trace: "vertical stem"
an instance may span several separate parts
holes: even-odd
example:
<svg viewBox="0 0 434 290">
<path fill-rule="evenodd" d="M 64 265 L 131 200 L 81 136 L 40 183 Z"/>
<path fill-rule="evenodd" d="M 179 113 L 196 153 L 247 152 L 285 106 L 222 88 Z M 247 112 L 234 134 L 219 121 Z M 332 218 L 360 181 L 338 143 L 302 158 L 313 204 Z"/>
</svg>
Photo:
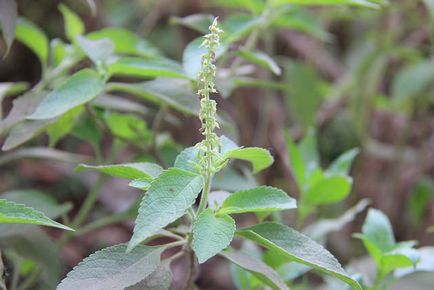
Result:
<svg viewBox="0 0 434 290">
<path fill-rule="evenodd" d="M 203 191 L 201 197 L 198 210 L 197 212 L 197 216 L 205 209 L 207 202 L 209 193 L 211 188 L 212 178 L 209 174 L 205 178 L 205 183 Z"/>
</svg>

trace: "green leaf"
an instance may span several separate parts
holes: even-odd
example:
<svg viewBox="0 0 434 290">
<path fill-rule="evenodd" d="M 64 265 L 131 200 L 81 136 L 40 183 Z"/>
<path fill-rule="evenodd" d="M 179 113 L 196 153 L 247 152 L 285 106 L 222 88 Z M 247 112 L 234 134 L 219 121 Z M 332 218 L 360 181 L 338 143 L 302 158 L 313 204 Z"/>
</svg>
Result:
<svg viewBox="0 0 434 290">
<path fill-rule="evenodd" d="M 146 100 L 161 106 L 166 105 L 174 109 L 187 114 L 198 115 L 200 104 L 191 86 L 191 82 L 184 80 L 176 80 L 163 78 L 159 78 L 154 80 L 135 84 L 117 83 L 109 83 L 109 87 L 108 90 L 125 92 L 139 96 Z"/>
<path fill-rule="evenodd" d="M 421 271 L 422 272 L 434 272 L 434 247 L 432 247 L 426 246 L 428 247 L 423 247 L 412 251 L 417 251 L 419 256 L 419 260 L 416 266 L 411 265 L 410 267 L 406 268 L 402 268 L 395 271 L 394 276 L 398 278 L 400 278 L 404 276 L 412 273 Z"/>
<path fill-rule="evenodd" d="M 305 172 L 305 165 L 303 159 L 303 157 L 299 149 L 298 149 L 289 133 L 287 133 L 286 136 L 288 156 L 291 167 L 292 174 L 297 184 L 299 189 L 302 190 L 305 184 L 306 179 Z"/>
<path fill-rule="evenodd" d="M 325 238 L 327 234 L 341 230 L 344 226 L 351 222 L 355 219 L 356 215 L 363 211 L 369 205 L 370 201 L 366 198 L 359 201 L 356 205 L 349 209 L 343 214 L 337 218 L 329 219 L 321 219 L 311 224 L 303 229 L 303 233 L 307 235 L 315 240 L 320 240 Z"/>
<path fill-rule="evenodd" d="M 201 37 L 199 37 L 190 42 L 185 48 L 183 53 L 182 62 L 183 69 L 189 78 L 195 80 L 197 79 L 199 72 L 201 68 L 201 59 L 202 55 L 206 53 L 206 48 L 201 45 L 204 39 Z M 216 54 L 217 59 L 226 51 L 227 47 L 225 44 L 221 44 L 217 49 Z"/>
<path fill-rule="evenodd" d="M 251 257 L 241 252 L 230 252 L 224 251 L 219 254 L 224 257 L 233 263 L 248 271 L 261 281 L 273 289 L 280 290 L 284 290 L 289 289 L 276 272 L 271 268 L 265 264 L 261 261 Z"/>
<path fill-rule="evenodd" d="M 237 234 L 241 236 L 252 240 L 267 248 L 274 250 L 278 253 L 294 261 L 314 268 L 322 272 L 333 276 L 345 282 L 353 287 L 353 289 L 362 290 L 359 284 L 346 273 L 333 255 L 320 245 L 313 240 L 302 234 L 284 225 L 275 223 L 264 223 L 248 228 L 238 230 Z"/>
<path fill-rule="evenodd" d="M 54 147 L 57 142 L 64 137 L 69 133 L 70 133 L 74 126 L 76 121 L 85 109 L 81 106 L 72 109 L 67 112 L 56 120 L 55 123 L 49 125 L 46 130 L 49 137 L 49 146 Z"/>
<path fill-rule="evenodd" d="M 170 266 L 170 261 L 163 261 L 152 274 L 147 277 L 142 281 L 135 285 L 127 288 L 125 290 L 169 290 L 172 282 L 172 274 Z"/>
<path fill-rule="evenodd" d="M 380 271 L 385 274 L 390 272 L 396 269 L 410 267 L 415 267 L 419 260 L 420 256 L 417 250 L 407 247 L 398 248 L 388 252 L 383 255 L 381 259 L 381 264 L 379 265 Z"/>
<path fill-rule="evenodd" d="M 6 151 L 14 148 L 30 140 L 45 131 L 47 127 L 51 124 L 57 120 L 53 119 L 48 119 L 46 120 L 42 120 L 28 121 L 26 120 L 14 126 L 11 130 L 6 140 L 3 145 L 2 150 Z"/>
<path fill-rule="evenodd" d="M 222 36 L 222 43 L 228 45 L 239 40 L 240 40 L 249 34 L 249 32 L 256 28 L 261 22 L 261 19 L 248 15 L 243 15 L 232 15 L 228 17 L 225 21 L 223 21 L 221 25 L 224 32 L 226 32 Z"/>
<path fill-rule="evenodd" d="M 104 120 L 105 120 L 107 125 L 114 136 L 125 139 L 141 142 L 152 139 L 152 134 L 148 128 L 146 123 L 143 118 L 139 117 L 134 114 L 121 114 L 114 112 L 110 112 L 103 115 Z"/>
<path fill-rule="evenodd" d="M 192 247 L 197 257 L 200 264 L 203 263 L 217 254 L 228 246 L 232 241 L 236 228 L 235 221 L 228 215 L 224 215 L 216 216 L 211 209 L 205 209 L 197 218 L 193 225 L 193 238 Z"/>
<path fill-rule="evenodd" d="M 187 77 L 183 71 L 181 65 L 173 60 L 167 59 L 146 59 L 130 57 L 122 57 L 110 65 L 108 70 L 110 75 L 118 75 L 140 77 L 157 77 L 178 78 L 182 78 L 186 79 Z"/>
<path fill-rule="evenodd" d="M 76 37 L 77 43 L 80 48 L 92 61 L 96 65 L 100 65 L 105 63 L 113 54 L 115 47 L 113 43 L 110 39 L 106 38 L 95 40 L 90 40 L 85 37 L 79 35 Z"/>
<path fill-rule="evenodd" d="M 147 191 L 149 189 L 152 180 L 148 178 L 138 178 L 140 179 L 135 179 L 131 181 L 128 185 L 132 187 Z"/>
<path fill-rule="evenodd" d="M 165 247 L 138 246 L 130 252 L 126 253 L 127 245 L 121 244 L 102 249 L 86 258 L 76 266 L 58 286 L 56 290 L 72 290 L 81 289 L 104 290 L 117 290 L 132 286 L 146 278 L 152 274 L 156 270 L 160 263 L 160 256 Z"/>
<path fill-rule="evenodd" d="M 130 251 L 144 240 L 157 232 L 157 231 L 184 215 L 187 210 L 192 206 L 203 187 L 203 180 L 202 176 L 176 168 L 170 168 L 157 177 L 152 183 L 147 193 L 144 197 L 140 205 L 139 212 L 136 222 L 133 235 L 128 246 L 128 251 Z"/>
<path fill-rule="evenodd" d="M 15 0 L 4 0 L 0 2 L 0 27 L 2 30 L 3 36 L 5 40 L 8 51 L 12 43 L 14 38 L 16 25 L 17 11 L 17 4 Z"/>
<path fill-rule="evenodd" d="M 104 83 L 95 71 L 88 69 L 83 69 L 69 78 L 53 91 L 47 95 L 47 97 L 41 102 L 32 115 L 27 118 L 34 120 L 38 119 L 50 119 L 59 116 L 73 108 L 88 102 L 97 96 L 104 88 Z"/>
<path fill-rule="evenodd" d="M 315 129 L 309 128 L 306 133 L 304 137 L 299 144 L 298 147 L 303 158 L 305 166 L 305 171 L 306 169 L 305 175 L 309 178 L 313 172 L 320 167 L 320 160 L 317 143 L 318 145 Z"/>
<path fill-rule="evenodd" d="M 242 49 L 238 51 L 238 55 L 247 60 L 273 72 L 276 76 L 281 74 L 281 70 L 280 68 L 274 60 L 268 55 L 263 52 L 259 51 L 251 51 L 244 49 Z"/>
<path fill-rule="evenodd" d="M 39 211 L 45 214 L 49 218 L 53 219 L 58 217 L 68 212 L 72 207 L 71 203 L 58 204 L 56 200 L 51 196 L 47 194 L 37 190 L 30 190 L 16 190 L 3 193 L 0 194 L 0 198 L 8 200 L 19 204 L 23 204 L 27 206 Z"/>
<path fill-rule="evenodd" d="M 383 252 L 386 252 L 390 250 L 395 246 L 396 242 L 394 236 L 392 227 L 390 222 L 387 216 L 379 210 L 370 207 L 366 219 L 362 228 L 363 240 L 367 240 L 371 242 L 376 246 Z"/>
<path fill-rule="evenodd" d="M 17 23 L 16 32 L 16 39 L 23 43 L 28 47 L 36 54 L 44 68 L 47 65 L 48 57 L 48 39 L 44 32 L 38 27 L 26 19 L 20 18 Z"/>
<path fill-rule="evenodd" d="M 65 34 L 66 36 L 70 41 L 74 43 L 77 35 L 82 35 L 85 31 L 84 23 L 82 21 L 78 15 L 67 7 L 66 5 L 60 3 L 59 8 L 64 18 Z"/>
<path fill-rule="evenodd" d="M 34 112 L 43 99 L 47 96 L 47 92 L 43 91 L 39 92 L 33 92 L 31 91 L 13 100 L 13 105 L 6 118 L 0 121 L 0 134 L 7 130 L 11 127 L 23 121 Z"/>
<path fill-rule="evenodd" d="M 175 25 L 181 25 L 196 31 L 202 34 L 207 34 L 209 31 L 209 27 L 212 23 L 215 17 L 213 15 L 209 14 L 192 14 L 185 17 L 171 17 L 170 20 L 170 24 Z"/>
<path fill-rule="evenodd" d="M 220 142 L 221 148 L 220 153 L 223 155 L 227 154 L 229 152 L 240 148 L 237 144 L 227 137 L 223 135 L 221 136 L 220 137 Z"/>
<path fill-rule="evenodd" d="M 347 197 L 351 190 L 352 183 L 352 179 L 350 177 L 342 176 L 330 176 L 332 177 L 327 177 L 312 185 L 313 186 L 303 193 L 302 199 L 304 204 L 311 205 L 315 205 L 335 203 L 340 201 Z"/>
<path fill-rule="evenodd" d="M 87 34 L 87 38 L 93 40 L 106 39 L 110 39 L 114 43 L 116 53 L 137 56 L 148 58 L 152 58 L 159 57 L 160 53 L 157 48 L 145 40 L 141 38 L 137 35 L 127 30 L 119 28 L 114 27 L 110 27 L 101 30 L 92 32 Z"/>
<path fill-rule="evenodd" d="M 218 215 L 225 214 L 243 213 L 250 212 L 270 212 L 296 208 L 296 200 L 290 197 L 282 190 L 268 186 L 262 186 L 255 188 L 236 192 L 225 199 L 222 206 L 218 211 Z"/>
<path fill-rule="evenodd" d="M 232 150 L 228 152 L 223 156 L 223 161 L 230 158 L 243 160 L 251 162 L 253 167 L 253 173 L 257 173 L 266 168 L 270 166 L 274 161 L 274 159 L 268 150 L 262 148 L 254 147 L 249 147 L 245 148 L 240 148 Z"/>
<path fill-rule="evenodd" d="M 120 178 L 129 179 L 137 179 L 144 178 L 150 180 L 154 179 L 161 174 L 163 170 L 161 166 L 153 163 L 143 162 L 138 163 L 133 163 L 117 164 L 109 165 L 93 166 L 81 164 L 76 168 L 76 171 L 79 172 L 90 169 L 98 171 L 111 176 Z"/>
<path fill-rule="evenodd" d="M 382 0 L 379 2 L 370 0 L 277 0 L 276 3 L 279 4 L 287 4 L 308 5 L 349 5 L 366 7 L 373 8 L 378 8 L 380 7 L 380 3 L 383 5 L 386 3 Z"/>
<path fill-rule="evenodd" d="M 29 207 L 24 206 L 26 205 L 16 203 L 5 199 L 0 199 L 0 223 L 10 223 L 31 224 L 42 225 L 47 226 L 54 227 L 66 230 L 74 231 L 74 230 L 66 226 L 56 222 L 52 220 L 46 216 L 41 212 Z"/>
<path fill-rule="evenodd" d="M 191 147 L 189 147 L 183 150 L 176 158 L 174 165 L 174 167 L 182 169 L 188 171 L 200 174 L 198 167 L 199 161 L 199 149 L 195 146 Z"/>
<path fill-rule="evenodd" d="M 335 160 L 332 162 L 328 168 L 327 172 L 331 174 L 340 174 L 347 175 L 349 172 L 354 159 L 359 153 L 361 151 L 357 148 L 354 148 L 343 153 Z"/>
</svg>

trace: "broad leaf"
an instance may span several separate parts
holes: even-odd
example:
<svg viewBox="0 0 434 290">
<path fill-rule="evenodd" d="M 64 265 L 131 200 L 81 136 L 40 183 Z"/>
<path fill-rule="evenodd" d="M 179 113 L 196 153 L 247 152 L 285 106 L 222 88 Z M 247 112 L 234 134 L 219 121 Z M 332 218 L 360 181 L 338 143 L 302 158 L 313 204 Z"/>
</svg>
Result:
<svg viewBox="0 0 434 290">
<path fill-rule="evenodd" d="M 320 271 L 333 276 L 351 285 L 354 289 L 361 290 L 360 285 L 346 273 L 333 255 L 320 245 L 308 237 L 284 225 L 275 223 L 264 223 L 240 230 L 236 233 L 241 236 L 252 240 L 267 248 L 274 250 L 278 253 L 294 261 L 314 268 Z"/>
<path fill-rule="evenodd" d="M 66 226 L 56 222 L 52 220 L 46 216 L 41 212 L 34 209 L 21 204 L 16 203 L 5 199 L 0 199 L 0 223 L 10 223 L 31 224 L 42 225 L 47 226 L 54 227 L 66 230 L 74 231 L 74 230 Z"/>
<path fill-rule="evenodd" d="M 93 166 L 81 164 L 76 168 L 76 171 L 79 172 L 89 169 L 98 171 L 115 177 L 129 179 L 138 179 L 143 178 L 151 180 L 157 177 L 163 171 L 162 167 L 154 163 L 142 162 L 137 163 L 131 163 L 119 164 L 107 165 Z"/>
<path fill-rule="evenodd" d="M 16 29 L 16 39 L 23 43 L 33 51 L 38 57 L 43 67 L 47 66 L 48 56 L 48 39 L 44 32 L 40 28 L 36 26 L 31 22 L 24 19 L 19 19 Z"/>
<path fill-rule="evenodd" d="M 140 205 L 139 212 L 136 222 L 133 235 L 128 246 L 128 251 L 130 251 L 144 240 L 157 232 L 157 231 L 184 215 L 187 210 L 192 206 L 203 187 L 203 180 L 202 176 L 176 168 L 170 168 L 157 177 L 151 184 L 147 194 L 144 197 Z"/>
<path fill-rule="evenodd" d="M 241 252 L 230 252 L 224 251 L 219 254 L 224 257 L 233 263 L 248 271 L 261 281 L 273 289 L 280 290 L 284 290 L 289 289 L 275 271 L 261 261 L 251 257 Z"/>
<path fill-rule="evenodd" d="M 109 58 L 113 53 L 115 47 L 113 43 L 110 39 L 106 38 L 95 40 L 90 40 L 85 37 L 79 35 L 76 37 L 77 43 L 82 51 L 91 59 L 94 64 L 99 65 L 104 64 Z"/>
<path fill-rule="evenodd" d="M 347 197 L 351 190 L 352 183 L 352 179 L 350 177 L 342 176 L 333 176 L 331 177 L 327 177 L 312 185 L 310 189 L 303 193 L 302 199 L 304 204 L 311 205 L 315 205 L 335 203 L 340 201 Z"/>
<path fill-rule="evenodd" d="M 243 160 L 251 162 L 253 167 L 253 172 L 256 173 L 270 166 L 274 161 L 274 159 L 268 150 L 262 148 L 254 147 L 249 147 L 245 148 L 240 148 L 232 150 L 228 152 L 223 156 L 223 160 L 231 158 Z"/>
<path fill-rule="evenodd" d="M 118 91 L 130 93 L 141 97 L 146 100 L 159 105 L 165 105 L 187 114 L 198 114 L 199 110 L 199 102 L 193 90 L 190 82 L 185 80 L 176 80 L 163 78 L 159 78 L 154 80 L 135 84 L 115 83 L 109 83 L 109 91 Z"/>
<path fill-rule="evenodd" d="M 120 28 L 111 27 L 92 32 L 86 36 L 91 40 L 106 39 L 110 39 L 113 43 L 115 47 L 115 52 L 120 54 L 133 55 L 150 58 L 154 58 L 160 56 L 158 49 L 137 35 L 127 30 L 122 29 Z"/>
<path fill-rule="evenodd" d="M 28 189 L 30 190 L 16 190 L 3 193 L 0 194 L 0 198 L 8 200 L 16 203 L 23 204 L 34 209 L 39 211 L 45 214 L 49 218 L 53 219 L 58 217 L 68 212 L 72 207 L 71 203 L 58 204 L 56 200 L 51 196 L 47 194 L 40 191 L 34 190 Z"/>
<path fill-rule="evenodd" d="M 127 246 L 123 244 L 106 248 L 92 254 L 77 265 L 58 286 L 56 290 L 74 290 L 79 289 L 88 290 L 117 290 L 126 288 L 132 286 L 146 278 L 154 272 L 160 263 L 160 256 L 165 247 L 138 246 L 130 252 L 126 253 Z"/>
<path fill-rule="evenodd" d="M 9 49 L 13 41 L 15 33 L 17 13 L 17 4 L 15 0 L 2 0 L 0 3 L 0 27 L 2 31 L 8 50 Z"/>
<path fill-rule="evenodd" d="M 97 96 L 104 88 L 104 83 L 97 73 L 95 71 L 88 69 L 83 69 L 72 76 L 53 91 L 47 95 L 47 97 L 41 102 L 32 115 L 27 118 L 30 119 L 49 119 L 61 115 L 71 109 L 88 102 Z"/>
<path fill-rule="evenodd" d="M 85 29 L 84 24 L 78 15 L 67 7 L 66 5 L 60 4 L 59 6 L 59 10 L 60 10 L 63 16 L 65 29 L 65 34 L 68 39 L 72 42 L 74 43 L 77 35 L 81 35 L 84 33 Z"/>
<path fill-rule="evenodd" d="M 174 167 L 189 171 L 191 172 L 200 173 L 198 169 L 199 161 L 199 150 L 197 147 L 193 146 L 194 147 L 189 147 L 183 150 L 176 158 L 174 165 Z"/>
<path fill-rule="evenodd" d="M 255 188 L 236 192 L 225 199 L 222 206 L 218 211 L 218 215 L 251 212 L 270 212 L 296 208 L 296 200 L 290 197 L 282 190 L 268 186 L 262 186 Z"/>
<path fill-rule="evenodd" d="M 151 274 L 142 281 L 135 285 L 127 288 L 125 290 L 169 290 L 172 282 L 172 273 L 170 267 L 170 261 L 163 261 L 152 274 Z"/>
<path fill-rule="evenodd" d="M 268 55 L 263 52 L 259 51 L 252 51 L 254 52 L 244 49 L 238 51 L 239 56 L 266 69 L 270 70 L 272 72 L 276 75 L 280 75 L 281 74 L 281 70 L 280 68 L 274 60 Z"/>
<path fill-rule="evenodd" d="M 109 71 L 110 75 L 120 75 L 138 77 L 156 77 L 179 78 L 187 78 L 182 69 L 179 63 L 168 59 L 147 59 L 128 57 L 124 57 L 119 59 L 113 63 L 109 67 Z"/>
<path fill-rule="evenodd" d="M 228 246 L 232 241 L 236 228 L 235 221 L 228 215 L 224 215 L 216 216 L 211 209 L 205 209 L 197 218 L 193 225 L 193 238 L 192 247 L 198 259 L 199 263 L 203 263 L 217 254 Z"/>
</svg>

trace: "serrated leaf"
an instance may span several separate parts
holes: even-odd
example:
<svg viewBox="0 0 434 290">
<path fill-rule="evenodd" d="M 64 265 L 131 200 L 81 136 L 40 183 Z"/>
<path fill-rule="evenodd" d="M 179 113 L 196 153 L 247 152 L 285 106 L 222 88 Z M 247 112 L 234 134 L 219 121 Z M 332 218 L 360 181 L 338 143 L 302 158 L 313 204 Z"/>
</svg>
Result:
<svg viewBox="0 0 434 290">
<path fill-rule="evenodd" d="M 329 177 L 326 177 L 317 182 L 313 184 L 311 188 L 304 192 L 302 197 L 303 203 L 310 206 L 315 205 L 335 203 L 340 201 L 347 197 L 351 190 L 352 183 L 352 179 L 350 177 L 342 176 L 333 176 Z"/>
<path fill-rule="evenodd" d="M 275 271 L 261 261 L 251 257 L 241 252 L 230 252 L 224 251 L 219 254 L 224 257 L 233 263 L 248 271 L 261 281 L 273 289 L 279 290 L 284 290 L 289 289 Z"/>
<path fill-rule="evenodd" d="M 70 77 L 58 87 L 50 93 L 47 96 L 39 105 L 34 112 L 28 119 L 36 120 L 39 119 L 50 119 L 61 115 L 71 109 L 90 101 L 98 95 L 104 88 L 104 83 L 97 73 L 95 71 L 88 69 L 83 69 Z"/>
<path fill-rule="evenodd" d="M 81 35 L 84 33 L 85 29 L 84 24 L 78 15 L 67 7 L 66 5 L 60 3 L 59 8 L 63 16 L 65 32 L 66 37 L 72 42 L 74 43 L 77 35 Z"/>
<path fill-rule="evenodd" d="M 197 166 L 199 163 L 199 150 L 197 147 L 193 146 L 194 147 L 189 147 L 183 150 L 176 158 L 174 165 L 174 167 L 182 169 L 188 171 L 196 173 L 199 173 Z"/>
<path fill-rule="evenodd" d="M 133 235 L 128 246 L 128 251 L 130 251 L 144 240 L 162 228 L 184 215 L 187 210 L 192 206 L 203 187 L 203 180 L 202 176 L 183 170 L 176 168 L 170 168 L 157 177 L 152 183 L 147 193 L 144 197 L 140 205 L 138 217 L 137 217 Z"/>
<path fill-rule="evenodd" d="M 231 158 L 243 160 L 248 161 L 252 164 L 254 173 L 257 173 L 262 170 L 270 166 L 274 161 L 274 159 L 268 150 L 262 148 L 254 147 L 248 147 L 246 148 L 241 148 L 232 150 L 226 153 L 223 158 L 225 160 Z"/>
<path fill-rule="evenodd" d="M 198 114 L 200 105 L 198 99 L 195 94 L 189 81 L 183 80 L 178 80 L 162 78 L 159 78 L 154 80 L 135 84 L 117 83 L 109 83 L 109 91 L 118 91 L 130 93 L 146 99 L 146 100 L 159 105 L 166 105 L 184 113 L 196 115 Z"/>
<path fill-rule="evenodd" d="M 155 77 L 178 78 L 187 78 L 182 69 L 181 65 L 173 60 L 160 58 L 161 59 L 148 59 L 129 57 L 122 57 L 115 62 L 109 65 L 109 69 L 108 70 L 110 75 L 118 75 L 138 77 Z"/>
<path fill-rule="evenodd" d="M 58 204 L 56 200 L 51 196 L 47 194 L 37 190 L 17 190 L 5 192 L 0 194 L 0 198 L 4 199 L 28 206 L 45 214 L 49 218 L 53 219 L 58 217 L 68 212 L 72 207 L 71 203 Z"/>
<path fill-rule="evenodd" d="M 193 238 L 192 247 L 197 257 L 200 264 L 206 261 L 217 254 L 228 246 L 232 240 L 236 229 L 235 222 L 230 216 L 225 214 L 217 216 L 214 213 L 211 209 L 206 209 L 197 218 L 193 225 Z"/>
<path fill-rule="evenodd" d="M 161 174 L 163 170 L 158 164 L 146 162 L 139 162 L 137 163 L 131 163 L 117 164 L 107 165 L 93 166 L 89 165 L 81 164 L 77 166 L 76 171 L 79 172 L 90 169 L 98 171 L 109 175 L 115 177 L 129 179 L 138 179 L 143 178 L 151 180 L 155 178 Z"/>
<path fill-rule="evenodd" d="M 172 273 L 170 267 L 170 261 L 163 261 L 152 274 L 147 277 L 142 281 L 135 285 L 127 288 L 124 290 L 169 290 L 172 282 Z"/>
<path fill-rule="evenodd" d="M 66 230 L 74 231 L 74 230 L 66 226 L 56 222 L 52 220 L 46 216 L 41 212 L 34 209 L 21 204 L 16 203 L 5 199 L 0 199 L 0 223 L 12 223 L 29 224 L 42 225 L 47 226 L 54 227 Z"/>
<path fill-rule="evenodd" d="M 2 0 L 0 3 L 0 27 L 8 49 L 9 49 L 13 41 L 15 33 L 17 13 L 17 4 L 15 0 Z"/>
<path fill-rule="evenodd" d="M 95 40 L 90 40 L 85 37 L 78 35 L 76 39 L 78 45 L 81 49 L 92 61 L 95 65 L 100 65 L 106 62 L 109 58 L 113 54 L 115 47 L 113 43 L 110 39 L 106 38 Z"/>
<path fill-rule="evenodd" d="M 314 268 L 326 274 L 332 275 L 348 284 L 357 290 L 362 290 L 359 284 L 347 274 L 345 272 L 342 267 L 333 255 L 320 245 L 308 237 L 284 225 L 276 223 L 264 223 L 248 228 L 238 230 L 237 234 L 241 236 L 252 240 L 267 248 L 274 250 L 278 253 L 294 261 Z"/>
<path fill-rule="evenodd" d="M 114 44 L 115 48 L 115 52 L 120 54 L 135 55 L 148 58 L 152 58 L 159 57 L 160 53 L 157 48 L 145 40 L 141 38 L 137 35 L 127 30 L 120 28 L 113 27 L 109 27 L 104 29 L 92 32 L 86 35 L 88 39 L 95 40 L 106 38 L 110 39 Z"/>
<path fill-rule="evenodd" d="M 263 52 L 259 51 L 251 51 L 244 49 L 242 49 L 238 51 L 239 56 L 266 69 L 270 70 L 272 72 L 276 75 L 280 75 L 281 74 L 281 70 L 280 68 L 274 60 L 268 55 Z"/>
<path fill-rule="evenodd" d="M 255 188 L 236 192 L 225 199 L 222 206 L 218 211 L 218 215 L 223 214 L 228 214 L 252 212 L 270 212 L 296 208 L 296 200 L 290 197 L 282 190 L 268 186 L 262 186 Z"/>
<path fill-rule="evenodd" d="M 170 20 L 170 24 L 180 25 L 184 26 L 201 33 L 202 34 L 207 34 L 209 31 L 209 27 L 212 23 L 215 17 L 213 15 L 209 14 L 192 14 L 185 17 L 171 17 Z"/>
<path fill-rule="evenodd" d="M 23 43 L 33 51 L 39 59 L 43 67 L 47 66 L 48 56 L 48 39 L 44 32 L 38 27 L 26 19 L 20 18 L 17 23 L 16 32 L 16 39 Z"/>
<path fill-rule="evenodd" d="M 141 281 L 153 273 L 157 268 L 160 263 L 160 256 L 165 247 L 138 246 L 130 252 L 126 253 L 127 245 L 122 244 L 106 248 L 92 254 L 77 265 L 58 286 L 56 290 L 74 290 L 78 289 L 87 290 L 115 290 L 124 289 Z"/>
<path fill-rule="evenodd" d="M 361 151 L 357 148 L 355 148 L 347 151 L 343 153 L 335 160 L 331 163 L 327 170 L 328 173 L 335 174 L 341 174 L 346 175 L 348 174 L 354 159 L 359 153 Z"/>
</svg>

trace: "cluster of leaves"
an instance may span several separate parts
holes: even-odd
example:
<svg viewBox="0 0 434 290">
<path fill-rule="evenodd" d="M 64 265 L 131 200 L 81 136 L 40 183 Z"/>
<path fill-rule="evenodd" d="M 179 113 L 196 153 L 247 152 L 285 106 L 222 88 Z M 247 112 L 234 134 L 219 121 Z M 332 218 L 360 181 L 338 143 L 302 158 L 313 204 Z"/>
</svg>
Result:
<svg viewBox="0 0 434 290">
<path fill-rule="evenodd" d="M 285 289 L 298 277 L 313 267 L 321 273 L 337 277 L 355 289 L 360 289 L 359 285 L 321 244 L 329 232 L 338 230 L 368 205 L 364 200 L 337 219 L 318 221 L 299 232 L 279 222 L 279 212 L 297 207 L 295 200 L 279 189 L 267 186 L 240 188 L 219 184 L 219 176 L 232 174 L 229 161 L 233 159 L 249 161 L 255 174 L 273 164 L 273 159 L 268 151 L 260 148 L 242 148 L 225 136 L 220 137 L 219 157 L 220 171 L 209 185 L 200 168 L 198 147 L 187 148 L 178 155 L 179 146 L 166 136 L 162 143 L 157 132 L 162 118 L 177 124 L 176 113 L 167 118 L 168 111 L 199 116 L 200 105 L 194 93 L 201 64 L 201 55 L 206 52 L 200 36 L 186 46 L 181 63 L 167 58 L 159 49 L 139 36 L 121 28 L 109 28 L 87 33 L 79 16 L 62 4 L 59 8 L 65 21 L 65 34 L 69 43 L 59 39 L 49 41 L 43 31 L 25 19 L 14 20 L 14 1 L 8 0 L 4 9 L 0 9 L 0 22 L 7 44 L 11 45 L 15 29 L 15 38 L 31 49 L 41 62 L 41 80 L 36 86 L 14 100 L 12 110 L 0 122 L 0 134 L 7 136 L 2 150 L 11 150 L 47 132 L 50 148 L 69 135 L 92 145 L 96 158 L 90 163 L 106 165 L 80 165 L 76 171 L 92 169 L 108 175 L 129 180 L 129 185 L 147 192 L 125 212 L 109 217 L 110 223 L 134 218 L 138 209 L 139 213 L 130 243 L 112 246 L 92 254 L 76 267 L 57 289 L 169 289 L 171 281 L 170 263 L 182 254 L 194 253 L 200 264 L 218 254 L 230 261 L 235 284 L 241 289 L 264 288 Z M 273 57 L 255 47 L 262 32 L 285 28 L 301 31 L 321 40 L 327 40 L 329 36 L 316 19 L 298 5 L 350 5 L 376 8 L 386 3 L 378 0 L 316 0 L 312 1 L 280 0 L 269 1 L 217 0 L 219 6 L 246 9 L 248 14 L 234 14 L 224 19 L 222 42 L 216 54 L 219 65 L 232 63 L 228 69 L 219 69 L 215 85 L 223 97 L 230 97 L 237 88 L 250 87 L 278 90 L 291 96 L 306 95 L 314 99 L 325 88 L 309 66 L 291 63 L 289 84 L 244 75 L 241 61 L 249 62 L 279 77 L 283 72 Z M 287 142 L 291 169 L 300 195 L 298 229 L 303 226 L 305 217 L 316 212 L 319 206 L 340 202 L 350 194 L 352 181 L 348 175 L 349 167 L 358 150 L 353 149 L 341 155 L 324 171 L 321 166 L 315 133 L 308 130 L 298 147 L 288 135 Z M 66 216 L 71 207 L 68 203 L 60 205 L 40 192 L 21 191 L 1 194 L 0 222 L 37 224 L 67 229 L 75 228 L 77 232 L 60 240 L 61 246 L 74 236 L 85 233 L 107 221 L 91 223 L 82 227 L 96 198 L 95 193 L 90 195 L 73 221 L 68 224 Z M 49 270 L 41 276 L 48 288 L 54 288 L 61 273 L 56 247 L 45 233 L 34 227 L 1 225 L 0 234 L 1 244 L 12 250 L 6 252 L 8 259 L 13 260 L 24 276 L 42 272 L 38 266 L 26 264 L 28 260 L 36 261 Z M 380 212 L 370 210 L 361 238 L 377 265 L 379 275 L 372 289 L 379 289 L 387 284 L 386 277 L 393 270 L 417 264 L 418 256 L 410 243 L 395 243 L 391 229 Z M 409 100 L 409 96 L 424 95 L 432 78 L 432 66 L 424 61 L 401 72 L 393 84 L 394 100 Z M 24 157 L 51 158 L 74 163 L 89 158 L 49 148 L 34 147 L 16 151 L 0 158 L 0 164 Z M 289 108 L 302 128 L 307 128 L 313 124 L 320 101 L 304 103 L 302 98 L 290 98 Z M 183 18 L 173 17 L 171 22 L 205 34 L 215 17 L 197 13 Z M 142 162 L 111 164 L 114 156 L 126 143 L 143 151 L 139 159 L 160 163 Z M 233 214 L 255 213 L 260 222 L 252 227 L 237 229 Z M 27 83 L 0 84 L 0 100 L 27 90 Z M 101 152 L 103 132 L 113 136 L 112 156 L 105 158 Z M 195 201 L 208 187 L 212 189 L 204 210 L 195 212 Z M 173 242 L 158 246 L 144 246 L 146 242 L 161 236 L 169 237 Z M 372 232 L 378 216 L 381 221 L 387 243 Z M 161 255 L 167 248 L 182 247 L 178 253 L 161 261 Z M 232 249 L 231 242 L 236 235 L 244 240 L 242 249 Z M 361 79 L 351 79 L 343 85 L 342 95 Z M 134 101 L 119 97 L 120 92 L 135 96 Z M 32 249 L 44 244 L 44 254 L 39 255 Z M 232 51 L 233 45 L 246 38 L 245 44 Z M 365 56 L 371 61 L 377 55 L 373 49 Z M 62 216 L 67 227 L 52 220 Z M 123 81 L 125 77 L 145 80 L 140 82 Z M 373 64 L 361 61 L 357 70 Z M 240 177 L 236 182 L 245 185 L 249 181 Z M 152 129 L 144 119 L 154 119 Z M 387 62 L 383 58 L 378 66 L 384 68 Z M 409 87 L 405 85 L 416 79 L 418 83 Z M 188 226 L 176 224 L 183 219 Z M 300 107 L 308 111 L 301 114 Z M 257 245 L 266 248 L 264 253 Z"/>
</svg>

